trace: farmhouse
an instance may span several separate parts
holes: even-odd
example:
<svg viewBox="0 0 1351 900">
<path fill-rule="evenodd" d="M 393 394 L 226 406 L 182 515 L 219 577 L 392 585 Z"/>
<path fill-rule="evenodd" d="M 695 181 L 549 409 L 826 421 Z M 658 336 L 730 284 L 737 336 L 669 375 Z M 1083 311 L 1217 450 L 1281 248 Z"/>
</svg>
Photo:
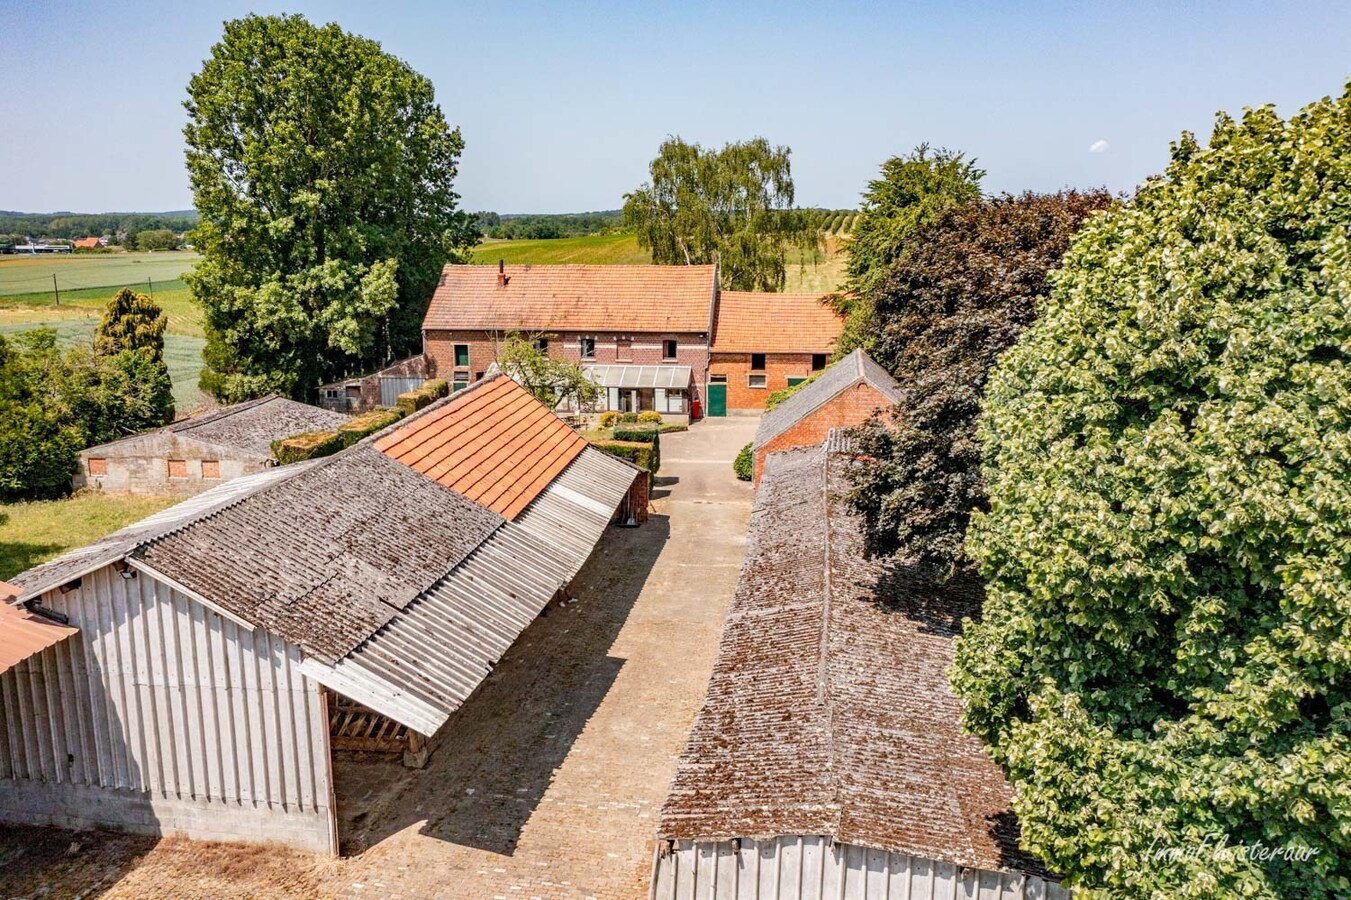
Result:
<svg viewBox="0 0 1351 900">
<path fill-rule="evenodd" d="M 1036 860 L 1018 848 L 1019 826 L 1010 809 L 1011 788 L 977 739 L 961 731 L 961 708 L 946 679 L 961 618 L 979 609 L 979 588 L 929 588 L 893 561 L 864 559 L 859 521 L 839 497 L 848 489 L 847 458 L 810 446 L 772 455 L 754 505 L 747 553 L 704 704 L 698 713 L 660 816 L 651 897 L 865 898 L 869 900 L 968 897 L 1019 900 L 1068 896 Z"/>
<path fill-rule="evenodd" d="M 843 327 L 843 319 L 816 294 L 721 291 L 718 297 L 710 364 L 709 413 L 724 407 L 731 411 L 761 411 L 769 394 L 796 384 L 825 368 Z"/>
<path fill-rule="evenodd" d="M 816 379 L 763 416 L 752 444 L 755 484 L 759 484 L 768 455 L 785 449 L 820 444 L 833 429 L 861 424 L 876 411 L 901 402 L 902 395 L 893 378 L 860 348 L 832 365 Z"/>
<path fill-rule="evenodd" d="M 0 821 L 258 841 L 336 853 L 338 842 L 330 754 L 345 747 L 400 752 L 407 764 L 421 765 L 462 705 L 524 629 L 577 573 L 613 519 L 646 502 L 646 473 L 592 447 L 514 382 L 498 376 L 445 399 L 332 456 L 264 470 L 216 487 L 93 544 L 18 575 L 10 601 L 27 624 L 16 630 L 11 607 L 0 626 Z"/>
<path fill-rule="evenodd" d="M 172 423 L 167 427 L 88 448 L 81 453 L 74 485 L 118 493 L 194 494 L 223 482 L 276 464 L 270 447 L 273 441 L 309 431 L 333 429 L 347 421 L 349 417 L 275 395 L 270 395 Z"/>
</svg>

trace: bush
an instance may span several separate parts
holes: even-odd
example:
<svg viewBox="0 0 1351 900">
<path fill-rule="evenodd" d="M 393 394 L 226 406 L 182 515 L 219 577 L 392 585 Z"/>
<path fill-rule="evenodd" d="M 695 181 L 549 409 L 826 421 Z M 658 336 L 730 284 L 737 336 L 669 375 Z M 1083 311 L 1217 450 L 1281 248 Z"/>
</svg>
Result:
<svg viewBox="0 0 1351 900">
<path fill-rule="evenodd" d="M 63 422 L 63 417 L 38 403 L 18 403 L 0 402 L 0 499 L 9 500 L 25 497 L 49 497 L 62 494 L 69 489 L 71 477 L 78 471 L 78 454 L 83 444 L 79 429 Z"/>
<path fill-rule="evenodd" d="M 754 461 L 751 443 L 747 443 L 738 453 L 733 463 L 733 470 L 737 478 L 744 481 L 751 481 L 754 476 Z"/>
<path fill-rule="evenodd" d="M 331 455 L 345 448 L 343 440 L 336 431 L 314 431 L 274 441 L 271 447 L 274 456 L 281 465 Z"/>
<path fill-rule="evenodd" d="M 606 411 L 599 416 L 598 423 L 599 427 L 604 428 L 612 428 L 616 423 L 620 421 L 620 413 L 616 411 Z"/>
<path fill-rule="evenodd" d="M 651 443 L 657 441 L 659 432 L 657 428 L 646 424 L 619 424 L 613 428 L 613 439 L 621 441 L 631 441 Z"/>
<path fill-rule="evenodd" d="M 662 423 L 662 416 L 658 413 L 654 411 L 642 411 L 637 418 L 637 422 L 642 423 Z"/>
<path fill-rule="evenodd" d="M 678 432 L 684 432 L 689 430 L 688 424 L 684 423 L 662 423 L 658 428 L 658 433 L 662 434 Z"/>
<path fill-rule="evenodd" d="M 378 407 L 352 419 L 337 428 L 337 433 L 344 447 L 351 446 L 367 436 L 385 428 L 402 418 L 405 414 L 398 408 Z"/>
<path fill-rule="evenodd" d="M 626 423 L 636 423 L 640 420 L 638 414 L 633 412 L 626 412 L 621 415 L 620 421 Z"/>
<path fill-rule="evenodd" d="M 592 445 L 607 453 L 630 461 L 648 471 L 650 481 L 655 478 L 660 466 L 660 455 L 659 446 L 655 443 L 615 441 L 596 441 Z"/>
<path fill-rule="evenodd" d="M 957 646 L 953 683 L 965 706 L 965 725 L 989 744 L 1012 781 L 1023 845 L 1051 868 L 1113 897 L 1204 897 L 1325 898 L 1351 896 L 1351 416 L 1351 95 L 1350 87 L 1339 99 L 1319 101 L 1284 122 L 1270 106 L 1247 111 L 1239 122 L 1221 115 L 1207 147 L 1184 134 L 1163 177 L 1147 183 L 1131 201 L 1091 220 L 1074 239 L 1042 314 L 991 373 L 979 427 L 990 509 L 974 519 L 967 543 L 988 582 L 982 621 L 967 624 Z M 1213 849 L 1307 848 L 1313 857 L 1200 852 L 1208 835 Z"/>
<path fill-rule="evenodd" d="M 822 372 L 816 372 L 797 384 L 771 392 L 766 398 L 765 407 L 766 412 L 773 410 L 783 402 L 798 393 L 821 376 Z"/>
<path fill-rule="evenodd" d="M 427 381 L 417 389 L 399 395 L 396 402 L 398 410 L 405 416 L 410 415 L 419 410 L 448 395 L 449 385 L 445 380 L 439 379 Z"/>
</svg>

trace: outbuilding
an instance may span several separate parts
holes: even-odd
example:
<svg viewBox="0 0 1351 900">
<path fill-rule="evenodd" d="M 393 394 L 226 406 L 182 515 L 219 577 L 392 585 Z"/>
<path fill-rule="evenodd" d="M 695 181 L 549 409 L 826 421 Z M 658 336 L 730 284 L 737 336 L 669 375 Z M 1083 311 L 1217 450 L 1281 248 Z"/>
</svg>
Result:
<svg viewBox="0 0 1351 900">
<path fill-rule="evenodd" d="M 338 844 L 331 753 L 342 746 L 399 753 L 409 765 L 422 764 L 463 704 L 520 634 L 577 573 L 612 520 L 633 515 L 631 490 L 647 473 L 592 447 L 512 380 L 498 376 L 453 395 L 333 456 L 245 475 L 16 577 L 7 615 L 0 619 L 0 647 L 16 657 L 0 675 L 0 821 L 277 843 L 335 854 Z"/>
<path fill-rule="evenodd" d="M 754 481 L 758 486 L 768 454 L 795 447 L 817 445 L 826 439 L 831 430 L 860 424 L 866 421 L 877 411 L 901 402 L 903 395 L 892 376 L 859 348 L 830 366 L 816 379 L 763 416 L 752 444 L 754 463 Z"/>
<path fill-rule="evenodd" d="M 860 523 L 843 499 L 851 457 L 816 446 L 772 454 L 755 500 L 745 560 L 705 699 L 692 728 L 658 824 L 650 894 L 653 900 L 762 898 L 892 900 L 979 898 L 986 900 L 1056 900 L 1068 894 L 1034 857 L 1021 850 L 1009 785 L 980 742 L 961 728 L 961 707 L 946 678 L 960 622 L 981 607 L 979 585 L 958 583 L 935 589 L 894 561 L 864 558 Z"/>
<path fill-rule="evenodd" d="M 82 450 L 74 487 L 88 487 L 113 493 L 195 494 L 231 479 L 257 472 L 276 464 L 271 449 L 271 442 L 305 432 L 334 429 L 348 421 L 348 416 L 274 395 L 224 407 L 160 428 Z"/>
</svg>

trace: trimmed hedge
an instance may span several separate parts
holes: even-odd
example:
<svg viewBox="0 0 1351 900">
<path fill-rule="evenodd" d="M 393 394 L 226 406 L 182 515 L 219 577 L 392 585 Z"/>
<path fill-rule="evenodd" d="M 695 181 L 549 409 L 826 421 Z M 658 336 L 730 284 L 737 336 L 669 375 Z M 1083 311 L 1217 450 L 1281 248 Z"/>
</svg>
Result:
<svg viewBox="0 0 1351 900">
<path fill-rule="evenodd" d="M 315 431 L 300 434 L 274 441 L 271 445 L 272 453 L 279 463 L 286 464 L 327 456 L 342 450 L 345 446 L 342 439 L 336 431 Z"/>
<path fill-rule="evenodd" d="M 351 446 L 363 438 L 382 429 L 404 417 L 403 411 L 397 408 L 378 407 L 351 419 L 337 428 L 337 432 L 342 442 L 343 447 Z"/>
<path fill-rule="evenodd" d="M 443 379 L 428 380 L 419 388 L 399 395 L 397 399 L 397 408 L 405 415 L 409 415 L 448 395 L 449 391 L 449 384 Z"/>
<path fill-rule="evenodd" d="M 738 480 L 752 481 L 754 473 L 754 461 L 752 451 L 752 444 L 748 442 L 738 453 L 733 463 L 733 471 Z"/>
<path fill-rule="evenodd" d="M 658 428 L 658 433 L 663 434 L 677 432 L 684 432 L 689 430 L 689 425 L 685 423 L 663 423 Z"/>
<path fill-rule="evenodd" d="M 615 426 L 613 430 L 613 439 L 620 441 L 631 441 L 652 443 L 658 440 L 659 430 L 651 425 L 643 424 L 639 425 L 622 423 Z"/>
<path fill-rule="evenodd" d="M 660 463 L 660 452 L 657 443 L 622 441 L 613 440 L 593 442 L 591 445 L 602 451 L 634 463 L 649 472 L 649 485 L 656 476 Z"/>
</svg>

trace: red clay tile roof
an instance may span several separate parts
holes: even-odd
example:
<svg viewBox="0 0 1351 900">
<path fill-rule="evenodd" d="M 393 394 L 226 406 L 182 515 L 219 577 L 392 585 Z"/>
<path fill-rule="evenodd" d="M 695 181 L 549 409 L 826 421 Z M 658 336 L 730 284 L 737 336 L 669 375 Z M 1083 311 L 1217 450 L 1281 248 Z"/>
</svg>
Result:
<svg viewBox="0 0 1351 900">
<path fill-rule="evenodd" d="M 506 265 L 507 285 L 498 286 L 498 266 L 449 265 L 445 268 L 423 324 L 424 329 L 555 331 L 593 330 L 707 332 L 715 272 L 715 266 L 600 265 Z"/>
<path fill-rule="evenodd" d="M 78 248 L 93 248 L 99 246 L 99 238 L 95 237 L 88 237 L 86 238 L 76 239 L 74 242 L 74 246 Z"/>
<path fill-rule="evenodd" d="M 64 625 L 23 608 L 11 605 L 8 601 L 19 593 L 18 587 L 0 581 L 0 674 L 15 665 L 76 633 L 76 627 Z"/>
<path fill-rule="evenodd" d="M 587 442 L 519 384 L 500 374 L 455 395 L 447 402 L 419 416 L 375 441 L 376 450 L 509 519 L 514 518 L 586 448 Z"/>
<path fill-rule="evenodd" d="M 843 319 L 816 294 L 722 291 L 719 298 L 712 347 L 712 352 L 817 353 L 831 352 L 843 328 Z"/>
</svg>

